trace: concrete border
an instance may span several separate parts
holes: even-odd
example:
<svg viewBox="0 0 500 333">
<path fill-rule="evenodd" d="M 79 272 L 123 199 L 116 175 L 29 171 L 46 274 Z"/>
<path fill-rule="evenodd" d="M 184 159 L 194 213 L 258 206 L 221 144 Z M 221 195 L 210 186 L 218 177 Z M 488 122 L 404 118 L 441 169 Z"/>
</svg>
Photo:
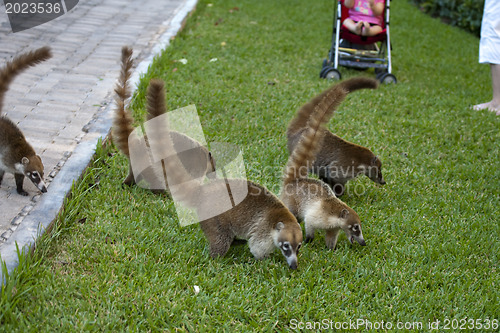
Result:
<svg viewBox="0 0 500 333">
<path fill-rule="evenodd" d="M 63 206 L 65 199 L 70 192 L 73 182 L 78 180 L 86 169 L 94 155 L 99 138 L 104 138 L 108 136 L 112 125 L 114 103 L 109 103 L 106 107 L 100 110 L 88 126 L 88 131 L 51 183 L 47 194 L 42 196 L 39 202 L 23 220 L 16 230 L 2 246 L 2 250 L 0 254 L 0 260 L 5 262 L 9 275 L 19 265 L 19 259 L 17 252 L 17 247 L 21 252 L 31 250 L 34 246 L 36 241 L 46 230 L 50 228 Z M 161 23 L 169 28 L 160 36 L 159 40 L 144 60 L 136 66 L 131 78 L 131 86 L 136 87 L 140 80 L 140 75 L 146 72 L 149 66 L 157 55 L 170 44 L 171 39 L 183 28 L 184 23 L 188 16 L 196 8 L 197 0 L 187 0 L 185 4 L 181 7 L 171 20 Z M 0 276 L 3 286 L 5 278 L 0 270 Z M 108 96 L 114 91 L 111 89 Z"/>
</svg>

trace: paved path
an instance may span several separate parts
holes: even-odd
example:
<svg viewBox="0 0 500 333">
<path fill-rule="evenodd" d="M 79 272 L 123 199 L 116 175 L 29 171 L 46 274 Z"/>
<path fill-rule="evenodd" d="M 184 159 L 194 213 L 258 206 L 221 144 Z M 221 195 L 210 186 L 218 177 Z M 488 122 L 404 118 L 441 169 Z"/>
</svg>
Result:
<svg viewBox="0 0 500 333">
<path fill-rule="evenodd" d="M 197 0 L 86 0 L 64 15 L 52 21 L 22 32 L 12 33 L 4 5 L 0 5 L 0 66 L 17 54 L 49 44 L 54 54 L 50 60 L 28 69 L 16 78 L 6 95 L 4 114 L 17 124 L 43 160 L 45 167 L 45 178 L 49 191 L 43 195 L 26 179 L 24 188 L 31 194 L 26 198 L 17 194 L 13 175 L 6 174 L 0 188 L 0 254 L 10 270 L 17 266 L 16 243 L 22 246 L 31 244 L 36 236 L 51 223 L 60 209 L 73 181 L 78 178 L 92 157 L 98 138 L 106 135 L 111 125 L 113 90 L 119 71 L 119 61 L 123 44 L 134 48 L 134 60 L 138 64 L 133 77 L 136 83 L 140 73 L 146 71 L 155 54 L 161 51 L 180 28 L 183 20 L 194 7 Z"/>
</svg>

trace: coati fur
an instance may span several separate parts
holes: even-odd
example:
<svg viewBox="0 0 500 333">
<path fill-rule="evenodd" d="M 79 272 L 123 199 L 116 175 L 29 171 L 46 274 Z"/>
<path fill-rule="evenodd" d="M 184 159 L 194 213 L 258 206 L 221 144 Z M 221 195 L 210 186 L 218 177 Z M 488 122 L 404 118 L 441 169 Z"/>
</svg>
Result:
<svg viewBox="0 0 500 333">
<path fill-rule="evenodd" d="M 227 179 L 218 178 L 203 184 L 192 181 L 192 177 L 184 168 L 179 158 L 177 158 L 172 140 L 167 139 L 165 147 L 169 151 L 162 156 L 173 156 L 164 160 L 170 186 L 169 186 L 173 199 L 196 210 L 200 221 L 200 226 L 209 244 L 210 254 L 213 258 L 225 255 L 233 243 L 238 243 L 239 240 L 247 240 L 249 248 L 254 257 L 259 260 L 265 258 L 277 247 L 285 257 L 290 269 L 297 269 L 297 256 L 303 239 L 302 229 L 294 216 L 277 197 L 262 186 L 253 182 L 242 179 Z M 229 197 L 232 204 L 224 209 L 219 209 L 223 201 Z M 236 189 L 245 189 L 240 195 L 241 202 L 237 199 L 238 195 Z M 217 215 L 216 213 L 208 215 L 212 212 L 223 212 Z M 162 128 L 166 127 L 163 123 Z"/>
<path fill-rule="evenodd" d="M 11 61 L 7 62 L 0 71 L 0 185 L 6 172 L 14 174 L 17 193 L 24 196 L 28 196 L 28 192 L 23 189 L 23 182 L 25 177 L 29 178 L 38 189 L 43 193 L 47 192 L 46 186 L 43 180 L 44 174 L 44 167 L 40 156 L 36 154 L 32 146 L 27 142 L 25 137 L 16 124 L 6 117 L 1 115 L 3 108 L 4 96 L 8 89 L 10 84 L 16 76 L 28 68 L 49 59 L 52 55 L 49 47 L 43 47 L 33 51 L 27 52 L 16 57 Z"/>
<path fill-rule="evenodd" d="M 131 70 L 133 66 L 132 53 L 132 49 L 128 47 L 123 47 L 121 58 L 121 69 L 119 78 L 115 88 L 116 97 L 115 95 L 116 108 L 112 131 L 112 137 L 114 142 L 117 147 L 129 160 L 129 172 L 123 183 L 130 186 L 136 183 L 130 160 L 129 141 L 129 137 L 133 130 L 135 129 L 133 125 L 134 120 L 129 109 L 126 106 L 127 101 L 131 96 L 131 90 L 128 82 L 131 76 Z M 212 175 L 215 170 L 215 162 L 210 152 L 200 143 L 186 135 L 175 131 L 171 131 L 172 139 L 176 148 L 183 147 L 183 150 L 189 149 L 189 153 L 181 154 L 181 160 L 184 165 L 189 166 L 189 172 L 196 178 L 200 178 L 206 175 Z M 164 81 L 152 79 L 148 87 L 147 96 L 148 101 L 147 105 L 147 121 L 166 113 L 164 86 Z M 160 184 L 164 179 L 164 170 L 160 170 L 158 165 L 153 165 L 142 173 L 143 178 L 147 181 L 154 181 L 159 178 Z"/>
<path fill-rule="evenodd" d="M 341 196 L 344 192 L 345 184 L 350 180 L 362 174 L 366 175 L 373 181 L 384 186 L 385 182 L 382 173 L 382 165 L 381 161 L 370 149 L 347 141 L 323 128 L 324 133 L 319 144 L 319 149 L 317 153 L 314 157 L 314 162 L 310 168 L 310 172 L 314 173 L 334 190 L 337 196 Z M 306 128 L 307 122 L 316 105 L 333 89 L 338 89 L 334 86 L 327 89 L 300 108 L 296 116 L 290 123 L 287 130 L 288 148 L 290 154 L 294 150 Z M 357 78 L 341 82 L 340 85 L 349 92 L 366 88 L 375 89 L 379 86 L 376 80 L 368 78 Z"/>
<path fill-rule="evenodd" d="M 129 171 L 127 176 L 123 183 L 130 186 L 136 183 L 134 177 L 130 160 L 129 144 L 128 139 L 134 128 L 133 124 L 134 120 L 129 109 L 126 106 L 127 101 L 131 96 L 131 90 L 128 82 L 131 76 L 133 64 L 132 55 L 132 49 L 127 47 L 122 47 L 121 62 L 121 69 L 119 78 L 115 88 L 115 100 L 116 106 L 112 129 L 112 139 L 117 148 L 126 156 L 129 161 Z"/>
<path fill-rule="evenodd" d="M 330 187 L 321 180 L 308 178 L 308 170 L 320 147 L 320 143 L 326 132 L 323 128 L 324 124 L 331 118 L 335 110 L 345 98 L 349 91 L 345 89 L 345 84 L 337 84 L 329 89 L 327 93 L 323 95 L 321 100 L 315 105 L 314 110 L 310 115 L 302 135 L 291 154 L 286 167 L 281 198 L 285 204 L 296 217 L 304 222 L 306 234 L 306 242 L 312 241 L 316 230 L 326 230 L 325 242 L 329 249 L 335 249 L 339 233 L 342 229 L 351 243 L 356 241 L 362 246 L 366 245 L 362 234 L 360 218 L 356 212 L 338 198 Z"/>
</svg>

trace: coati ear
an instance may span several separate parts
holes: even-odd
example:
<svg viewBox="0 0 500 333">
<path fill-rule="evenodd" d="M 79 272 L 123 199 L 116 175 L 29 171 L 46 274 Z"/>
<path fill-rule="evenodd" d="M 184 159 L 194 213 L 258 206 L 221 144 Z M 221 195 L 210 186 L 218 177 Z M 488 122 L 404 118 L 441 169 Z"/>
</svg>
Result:
<svg viewBox="0 0 500 333">
<path fill-rule="evenodd" d="M 371 164 L 372 166 L 376 166 L 377 165 L 378 157 L 376 156 L 375 155 L 372 159 Z"/>
<path fill-rule="evenodd" d="M 281 231 L 284 227 L 284 226 L 283 222 L 279 222 L 275 225 L 277 226 L 275 227 L 277 231 Z"/>
<path fill-rule="evenodd" d="M 28 165 L 30 161 L 29 160 L 27 157 L 23 157 L 21 161 L 21 162 L 24 166 Z"/>
<path fill-rule="evenodd" d="M 345 218 L 349 215 L 349 211 L 346 209 L 344 209 L 340 212 L 339 217 L 344 219 Z"/>
</svg>

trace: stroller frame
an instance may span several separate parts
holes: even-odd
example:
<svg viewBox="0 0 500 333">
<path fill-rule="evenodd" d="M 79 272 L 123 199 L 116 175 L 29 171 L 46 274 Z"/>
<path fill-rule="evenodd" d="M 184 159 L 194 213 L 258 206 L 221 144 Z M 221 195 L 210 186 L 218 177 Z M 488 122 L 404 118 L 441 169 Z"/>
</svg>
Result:
<svg viewBox="0 0 500 333">
<path fill-rule="evenodd" d="M 329 52 L 328 59 L 324 59 L 322 68 L 319 77 L 336 80 L 341 80 L 341 74 L 338 68 L 341 66 L 359 69 L 363 69 L 374 68 L 378 80 L 384 84 L 397 82 L 396 78 L 392 73 L 391 44 L 389 24 L 390 8 L 390 0 L 385 0 L 384 13 L 383 31 L 375 36 L 363 37 L 353 34 L 341 26 L 343 19 L 347 18 L 348 9 L 343 4 L 344 0 L 338 0 L 334 17 L 334 21 L 331 48 Z M 353 38 L 354 42 L 348 40 L 342 35 Z"/>
</svg>

